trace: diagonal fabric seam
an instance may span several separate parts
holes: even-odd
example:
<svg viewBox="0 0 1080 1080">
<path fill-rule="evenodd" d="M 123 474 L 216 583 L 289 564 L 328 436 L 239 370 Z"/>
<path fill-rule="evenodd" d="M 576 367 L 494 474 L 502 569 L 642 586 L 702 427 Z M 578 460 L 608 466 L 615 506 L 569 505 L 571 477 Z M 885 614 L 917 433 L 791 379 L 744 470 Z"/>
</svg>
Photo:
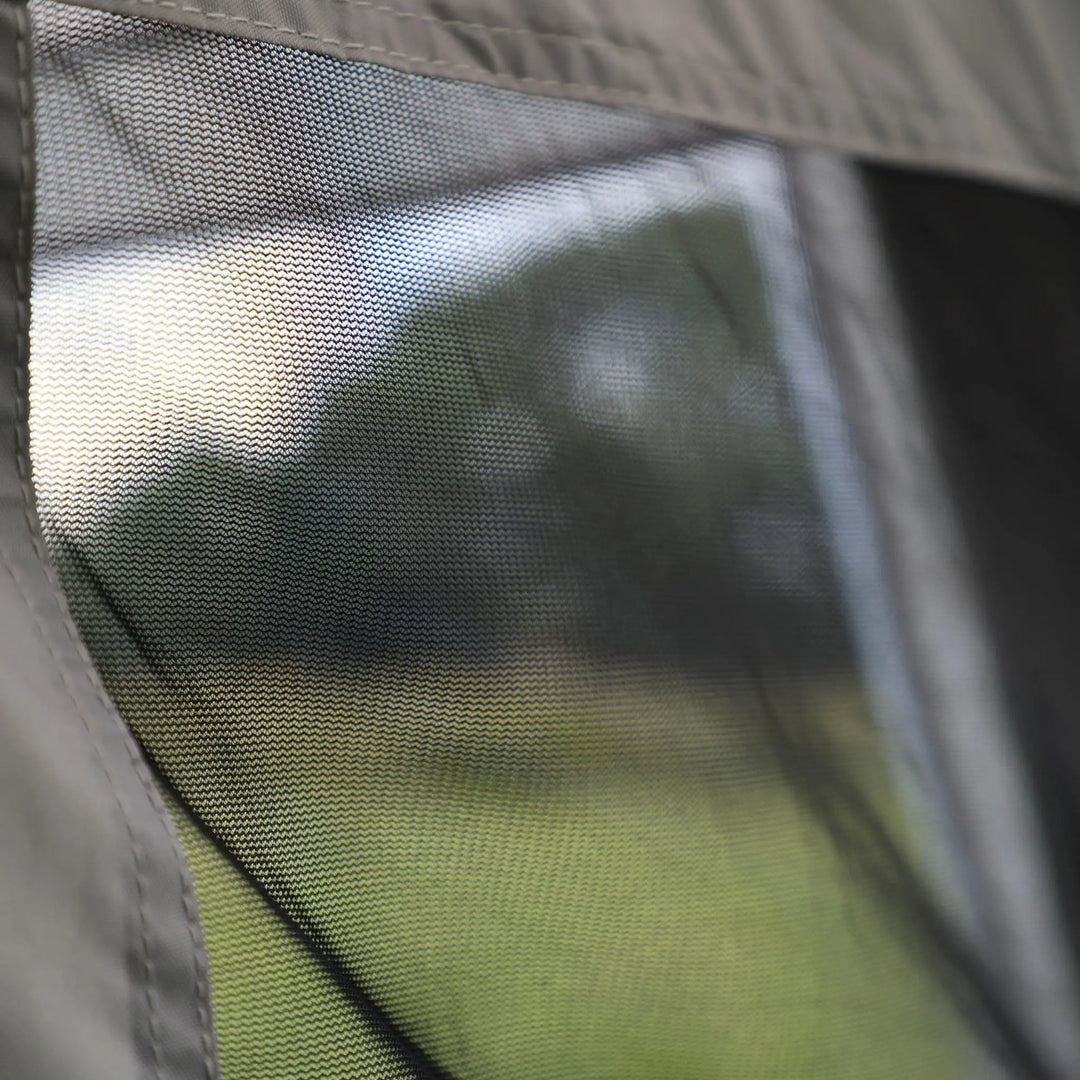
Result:
<svg viewBox="0 0 1080 1080">
<path fill-rule="evenodd" d="M 124 732 L 123 741 L 133 767 L 150 804 L 167 833 L 181 883 L 187 932 L 195 956 L 197 1009 L 200 1022 L 203 1072 L 207 1080 L 213 1080 L 215 1073 L 209 1002 L 209 981 L 200 957 L 201 949 L 193 897 L 184 881 L 182 852 L 164 808 L 127 729 L 117 715 L 96 674 L 96 670 L 73 623 L 35 519 L 29 452 L 28 394 L 31 197 L 33 178 L 33 141 L 30 72 L 29 17 L 24 4 L 15 5 L 19 72 L 20 138 L 19 220 L 15 269 L 17 354 L 14 366 L 16 463 L 23 504 L 23 517 L 35 555 L 44 574 L 62 626 L 84 663 L 84 672 L 98 701 Z M 26 584 L 16 572 L 8 553 L 0 548 L 0 558 L 33 617 L 39 635 L 61 675 L 61 681 L 85 731 L 125 826 L 131 851 L 135 878 L 148 1020 L 155 1075 L 161 1076 L 162 1058 L 154 967 L 150 952 L 150 937 L 143 853 L 135 835 L 130 814 L 70 680 L 70 674 L 63 657 L 58 654 L 42 618 L 31 601 Z"/>
<path fill-rule="evenodd" d="M 181 806 L 200 830 L 242 875 L 333 982 L 346 1000 L 375 1031 L 380 1039 L 419 1080 L 456 1080 L 453 1076 L 437 1063 L 408 1035 L 349 968 L 347 963 L 324 937 L 298 897 L 289 895 L 284 898 L 277 896 L 253 873 L 244 860 L 191 803 L 133 729 L 131 735 L 141 748 L 147 762 L 161 785 Z M 164 661 L 110 591 L 78 544 L 61 533 L 59 539 L 62 546 L 72 557 L 79 571 L 132 644 L 149 671 L 169 693 L 195 699 L 201 708 L 208 708 L 191 691 L 178 685 L 167 669 Z M 289 892 L 279 882 L 278 892 Z"/>
</svg>

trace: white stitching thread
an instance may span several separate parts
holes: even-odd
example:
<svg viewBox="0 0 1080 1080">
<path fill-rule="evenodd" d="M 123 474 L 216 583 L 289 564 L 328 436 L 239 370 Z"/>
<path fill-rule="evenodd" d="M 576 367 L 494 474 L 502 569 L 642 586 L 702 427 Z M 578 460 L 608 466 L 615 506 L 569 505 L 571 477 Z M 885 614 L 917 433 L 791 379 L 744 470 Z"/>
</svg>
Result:
<svg viewBox="0 0 1080 1080">
<path fill-rule="evenodd" d="M 254 27 L 297 39 L 397 60 L 494 77 L 512 85 L 532 85 L 583 91 L 618 102 L 627 100 L 650 103 L 669 111 L 678 111 L 678 99 L 666 95 L 565 80 L 520 76 L 509 71 L 401 52 L 372 44 L 335 38 L 225 12 L 208 10 L 203 6 L 172 0 L 126 0 L 131 3 L 197 15 L 206 20 Z M 773 90 L 833 97 L 850 105 L 841 89 L 807 81 L 797 82 L 785 81 L 737 68 L 718 59 L 680 55 L 566 34 L 536 32 L 527 28 L 495 27 L 480 23 L 442 19 L 437 16 L 406 12 L 365 0 L 333 0 L 337 3 L 361 7 L 404 20 L 429 21 L 443 26 L 469 28 L 491 33 L 520 34 L 536 40 L 562 41 L 592 48 L 605 46 L 638 54 L 676 66 L 687 63 L 724 70 L 730 74 Z M 879 95 L 874 98 L 877 103 L 900 107 L 916 118 L 921 113 L 964 120 L 969 124 L 979 120 L 976 114 L 905 98 Z M 1029 126 L 1026 130 L 1049 146 L 1057 146 L 1061 137 L 1051 131 Z M 979 148 L 973 136 L 969 135 L 973 148 Z M 952 146 L 951 141 L 941 138 L 942 145 Z"/>
<path fill-rule="evenodd" d="M 628 44 L 600 37 L 590 38 L 575 34 L 533 30 L 527 27 L 514 27 L 462 20 L 447 19 L 437 15 L 403 11 L 388 5 L 375 3 L 371 0 L 332 0 L 339 5 L 368 9 L 375 13 L 385 14 L 402 21 L 428 22 L 441 26 L 480 31 L 495 36 L 522 36 L 531 40 L 559 42 L 592 49 L 601 48 L 661 61 L 667 64 L 687 64 L 723 70 L 740 78 L 774 87 L 797 90 L 809 90 L 815 93 L 842 97 L 842 92 L 839 88 L 811 80 L 783 81 L 738 67 L 713 56 L 669 51 Z M 916 110 L 924 109 L 927 104 L 914 99 L 889 95 L 887 100 L 893 104 Z M 959 115 L 955 110 L 942 111 Z"/>
<path fill-rule="evenodd" d="M 424 69 L 442 68 L 449 72 L 460 71 L 509 88 L 530 88 L 586 92 L 593 100 L 631 107 L 648 106 L 657 111 L 683 118 L 691 116 L 722 126 L 728 121 L 722 114 L 704 116 L 699 112 L 689 112 L 685 103 L 675 96 L 573 81 L 522 76 L 512 72 L 395 51 L 380 46 L 329 37 L 257 20 L 170 0 L 126 0 L 137 5 L 170 9 L 198 16 L 210 23 L 216 21 L 270 31 L 303 44 L 314 42 L 388 62 L 399 61 L 422 65 Z M 893 138 L 877 147 L 877 154 L 892 161 L 907 148 L 917 153 L 941 151 L 953 154 L 955 167 L 973 169 L 1050 190 L 1077 193 L 1078 179 L 1068 170 L 1057 167 L 1038 167 L 991 152 L 971 129 L 943 131 L 934 127 L 914 126 L 924 118 L 915 114 Z M 835 145 L 857 152 L 865 148 L 860 137 L 864 124 L 845 134 L 833 115 L 821 129 L 822 134 L 841 138 Z M 1037 128 L 1026 129 L 1045 148 L 1060 148 L 1061 138 Z M 773 138 L 807 138 L 806 134 L 784 123 L 782 136 L 773 125 Z M 940 110 L 937 115 L 967 118 L 967 114 Z M 771 85 L 792 90 L 800 87 L 773 81 Z M 761 109 L 755 113 L 764 120 Z"/>
</svg>

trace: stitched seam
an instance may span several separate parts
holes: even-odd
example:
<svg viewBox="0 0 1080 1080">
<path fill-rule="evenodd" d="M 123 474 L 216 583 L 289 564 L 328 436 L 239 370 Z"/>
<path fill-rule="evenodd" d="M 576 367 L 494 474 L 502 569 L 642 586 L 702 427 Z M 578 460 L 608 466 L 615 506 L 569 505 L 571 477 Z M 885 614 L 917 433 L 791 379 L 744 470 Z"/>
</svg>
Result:
<svg viewBox="0 0 1080 1080">
<path fill-rule="evenodd" d="M 375 13 L 386 14 L 402 21 L 428 22 L 446 27 L 476 30 L 495 36 L 523 36 L 530 40 L 559 42 L 592 48 L 601 48 L 662 61 L 668 64 L 688 64 L 722 70 L 744 79 L 774 87 L 812 91 L 833 96 L 844 96 L 837 88 L 812 80 L 780 80 L 748 70 L 706 55 L 647 48 L 603 38 L 588 37 L 567 33 L 536 31 L 526 27 L 514 27 L 471 21 L 447 19 L 437 15 L 403 11 L 388 5 L 376 3 L 372 0 L 332 0 L 338 5 L 368 9 Z M 913 98 L 889 96 L 878 99 L 916 110 L 925 109 L 926 104 Z M 957 110 L 942 109 L 943 114 L 965 115 Z"/>
<path fill-rule="evenodd" d="M 518 83 L 581 90 L 618 99 L 624 95 L 643 102 L 674 104 L 678 100 L 669 96 L 580 82 L 519 76 L 505 70 L 494 70 L 474 64 L 446 61 L 435 57 L 414 55 L 362 42 L 339 39 L 226 12 L 214 11 L 178 0 L 127 0 L 132 3 L 197 15 L 207 20 L 254 27 L 306 41 L 402 60 L 480 74 L 500 76 Z M 808 93 L 818 98 L 829 97 L 852 106 L 842 90 L 819 83 L 782 80 L 750 72 L 715 59 L 655 51 L 608 41 L 562 34 L 534 32 L 526 28 L 493 27 L 486 24 L 441 19 L 437 16 L 405 12 L 364 0 L 333 0 L 337 3 L 362 7 L 403 20 L 428 21 L 449 27 L 471 28 L 490 33 L 521 34 L 537 40 L 548 39 L 591 47 L 606 46 L 653 58 L 674 66 L 687 63 L 726 71 L 732 75 L 770 89 Z M 972 122 L 980 119 L 977 114 L 901 97 L 875 95 L 871 100 L 881 105 L 898 106 L 917 117 L 920 113 Z M 1026 126 L 1025 130 L 1052 149 L 1064 137 L 1058 132 L 1037 126 Z"/>
<path fill-rule="evenodd" d="M 47 562 L 33 519 L 33 497 L 30 484 L 28 402 L 31 177 L 32 173 L 32 118 L 28 32 L 28 14 L 21 4 L 14 9 L 18 74 L 20 149 L 17 243 L 14 267 L 15 287 L 16 353 L 14 367 L 16 464 L 23 504 L 23 516 L 35 555 L 44 566 Z M 143 971 L 146 982 L 146 998 L 155 1072 L 160 1078 L 161 1066 L 157 1027 L 157 1005 L 153 989 L 153 971 L 146 914 L 146 891 L 142 853 L 129 818 L 99 744 L 84 714 L 65 664 L 55 648 L 40 613 L 30 599 L 30 592 L 5 551 L 0 550 L 0 558 L 34 620 L 39 638 L 46 647 L 60 674 L 63 686 L 87 735 L 124 824 L 130 846 L 135 879 Z"/>
<path fill-rule="evenodd" d="M 202 1033 L 201 1038 L 203 1054 L 203 1072 L 206 1080 L 214 1080 L 217 1074 L 214 1065 L 214 1042 L 212 1036 L 212 1021 L 210 1003 L 210 985 L 208 965 L 205 953 L 205 941 L 201 934 L 196 935 L 196 928 L 199 924 L 199 914 L 192 884 L 180 866 L 180 880 L 189 937 L 191 941 L 195 958 L 197 995 L 197 1012 Z"/>
<path fill-rule="evenodd" d="M 290 27 L 222 12 L 215 12 L 169 0 L 130 0 L 141 5 L 165 8 L 198 15 L 207 20 L 248 26 L 271 31 L 302 42 L 312 42 L 384 57 L 393 60 L 401 60 L 492 77 L 518 85 L 523 84 L 587 91 L 614 100 L 630 99 L 670 106 L 675 99 L 662 95 L 628 89 L 619 89 L 588 83 L 517 75 L 510 72 L 485 68 L 478 65 L 444 60 L 439 58 L 396 51 L 381 46 L 324 36 Z"/>
<path fill-rule="evenodd" d="M 181 3 L 176 0 L 128 0 L 136 4 L 175 10 L 185 13 L 197 15 L 206 20 L 248 26 L 273 32 L 303 42 L 315 42 L 347 50 L 384 57 L 390 60 L 400 60 L 491 77 L 515 86 L 526 85 L 585 91 L 606 99 L 619 102 L 629 100 L 678 110 L 678 99 L 669 95 L 567 80 L 539 78 L 472 64 L 445 60 L 440 58 L 403 52 L 372 44 L 330 37 L 294 28 L 223 12 L 209 11 L 201 7 Z M 740 73 L 749 77 L 749 73 Z"/>
<path fill-rule="evenodd" d="M 194 956 L 197 1012 L 201 1033 L 203 1075 L 206 1080 L 214 1080 L 217 1076 L 215 1065 L 209 972 L 205 954 L 205 943 L 201 933 L 198 906 L 190 877 L 184 873 L 184 860 L 183 849 L 172 827 L 172 820 L 160 797 L 160 793 L 155 783 L 148 791 L 153 806 L 165 823 L 177 864 L 178 875 L 188 934 Z M 140 772 L 143 763 L 139 760 Z"/>
<path fill-rule="evenodd" d="M 203 1075 L 208 1080 L 216 1077 L 209 980 L 199 926 L 197 905 L 189 878 L 184 872 L 186 860 L 154 783 L 125 723 L 118 715 L 74 624 L 35 519 L 29 448 L 29 322 L 33 132 L 32 121 L 29 16 L 24 4 L 16 8 L 20 111 L 20 151 L 19 221 L 15 270 L 17 300 L 16 325 L 18 354 L 15 369 L 16 401 L 16 461 L 23 503 L 23 514 L 33 549 L 43 570 L 68 640 L 73 644 L 97 700 L 119 728 L 131 764 L 152 807 L 165 830 L 178 872 L 186 927 L 194 958 L 197 1012 L 201 1033 Z M 72 688 L 66 666 L 53 647 L 51 639 L 11 563 L 0 550 L 0 557 L 36 621 L 39 635 L 60 670 L 65 689 L 87 733 L 125 825 L 131 848 L 135 871 L 148 1015 L 155 1076 L 161 1077 L 162 1059 L 155 972 L 150 950 L 144 859 L 129 816 L 98 742 Z"/>
<path fill-rule="evenodd" d="M 23 503 L 23 515 L 35 555 L 45 575 L 61 621 L 83 664 L 83 669 L 98 701 L 109 715 L 116 714 L 73 623 L 35 521 L 29 450 L 29 318 L 33 133 L 30 76 L 29 15 L 21 4 L 15 11 L 20 117 L 20 156 L 19 219 L 15 268 L 17 353 L 15 367 L 15 419 L 16 463 Z M 159 1016 L 154 988 L 156 980 L 150 950 L 143 854 L 130 819 L 100 745 L 84 713 L 63 658 L 58 655 L 43 620 L 6 552 L 0 547 L 0 559 L 34 619 L 39 639 L 44 643 L 60 673 L 64 688 L 88 737 L 124 824 L 131 850 L 135 875 L 143 969 L 155 1077 L 161 1077 L 162 1063 Z M 166 829 L 180 875 L 186 923 L 195 956 L 198 1014 L 202 1031 L 203 1063 L 206 1080 L 214 1080 L 213 1055 L 209 1013 L 209 985 L 196 932 L 197 918 L 190 883 L 185 879 L 179 842 L 170 829 L 161 803 L 124 725 L 118 721 L 130 760 L 150 802 Z"/>
</svg>

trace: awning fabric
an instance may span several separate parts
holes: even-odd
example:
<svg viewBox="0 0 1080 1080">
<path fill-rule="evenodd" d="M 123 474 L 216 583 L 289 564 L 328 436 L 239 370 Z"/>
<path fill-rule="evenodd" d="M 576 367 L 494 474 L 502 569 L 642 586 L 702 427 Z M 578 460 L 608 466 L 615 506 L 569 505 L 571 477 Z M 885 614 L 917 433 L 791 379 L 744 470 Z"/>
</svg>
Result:
<svg viewBox="0 0 1080 1080">
<path fill-rule="evenodd" d="M 163 235 L 214 223 L 206 206 L 234 225 L 269 207 L 282 218 L 310 201 L 319 211 L 356 184 L 346 169 L 333 189 L 323 159 L 266 155 L 262 173 L 233 146 L 230 159 L 215 122 L 242 109 L 224 94 L 175 144 L 153 109 L 126 123 L 105 98 L 85 92 L 105 135 L 79 162 L 92 197 L 83 204 L 67 188 L 68 232 L 33 223 L 34 151 L 29 22 L 24 4 L 0 0 L 0 612 L 0 963 L 0 1076 L 215 1080 L 219 1073 L 204 942 L 189 869 L 145 757 L 111 701 L 77 628 L 46 546 L 31 479 L 27 417 L 31 246 L 36 268 L 90 237 L 111 260 L 110 242 L 143 226 L 128 213 L 140 194 Z M 667 116 L 879 163 L 962 176 L 1070 200 L 1080 194 L 1080 7 L 1067 0 L 84 0 L 83 6 L 420 74 L 636 111 L 627 124 Z M 288 259 L 250 245 L 253 265 L 292 303 Z M 890 325 L 852 288 L 846 319 L 895 344 Z M 1064 1007 L 1036 1032 L 1060 1061 L 1075 1049 Z M 604 148 L 591 127 L 566 134 L 559 165 Z M 678 123 L 659 133 L 616 131 L 639 146 L 686 149 Z M 392 168 L 376 175 L 371 191 L 391 210 L 401 187 Z M 182 166 L 164 184 L 154 170 L 156 137 Z M 1035 1013 L 1045 999 L 1030 990 L 1067 985 L 1064 975 L 1020 986 Z M 345 124 L 324 102 L 344 99 L 330 83 L 314 108 L 340 129 Z M 1042 947 L 1059 941 L 1050 914 L 1035 924 Z M 151 88 L 178 102 L 155 56 Z M 1020 935 L 999 951 L 1043 961 Z M 698 274 L 695 252 L 673 231 L 682 266 Z M 281 159 L 294 172 L 279 204 L 274 179 Z M 38 138 L 44 176 L 51 148 L 69 144 Z M 822 280 L 840 294 L 852 281 L 838 272 Z M 74 64 L 66 74 L 94 91 L 94 79 Z M 333 262 L 316 243 L 315 258 L 299 267 Z M 502 160 L 484 153 L 483 167 L 497 174 Z M 214 95 L 202 80 L 188 79 L 204 100 Z M 865 364 L 878 363 L 871 350 L 850 349 Z M 132 305 L 131 295 L 119 289 L 107 302 Z M 50 74 L 39 50 L 36 58 L 44 87 Z M 533 131 L 538 144 L 564 124 Z M 473 190 L 483 190 L 489 174 L 477 169 Z M 124 153 L 99 153 L 108 136 Z M 442 134 L 459 135 L 449 110 Z M 270 329 L 290 344 L 285 320 Z M 825 241 L 847 230 L 840 216 Z M 283 126 L 281 146 L 295 150 Z"/>
<path fill-rule="evenodd" d="M 33 208 L 32 112 L 26 8 L 3 4 L 0 8 L 0 380 L 0 730 L 0 1054 L 0 1076 L 77 1077 L 99 1080 L 148 1076 L 208 1080 L 217 1074 L 206 961 L 192 882 L 182 850 L 144 758 L 109 700 L 80 637 L 45 551 L 30 474 L 27 405 L 30 251 Z"/>
<path fill-rule="evenodd" d="M 427 74 L 688 117 L 780 140 L 829 147 L 869 159 L 962 173 L 1072 198 L 1080 194 L 1080 8 L 1068 0 L 678 0 L 388 0 L 90 0 L 83 5 L 187 25 Z"/>
</svg>

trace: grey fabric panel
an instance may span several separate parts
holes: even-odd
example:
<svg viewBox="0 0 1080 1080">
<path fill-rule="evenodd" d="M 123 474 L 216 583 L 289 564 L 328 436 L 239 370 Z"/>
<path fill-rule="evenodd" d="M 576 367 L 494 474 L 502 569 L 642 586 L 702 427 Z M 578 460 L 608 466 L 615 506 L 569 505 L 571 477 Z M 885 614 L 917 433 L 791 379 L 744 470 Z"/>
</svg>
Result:
<svg viewBox="0 0 1080 1080">
<path fill-rule="evenodd" d="M 615 112 L 589 104 L 522 96 L 471 83 L 420 79 L 363 63 L 337 64 L 310 53 L 256 46 L 261 61 L 252 68 L 239 63 L 236 39 L 39 0 L 30 3 L 36 67 L 39 181 L 34 250 L 39 262 L 65 248 L 111 243 L 123 236 L 163 234 L 259 220 L 274 228 L 314 216 L 342 217 L 450 197 L 468 189 L 499 188 L 560 168 L 569 171 L 698 145 L 716 135 L 701 125 L 630 110 Z M 425 148 L 423 154 L 407 155 L 408 165 L 386 149 L 387 139 Z"/>
<path fill-rule="evenodd" d="M 774 138 L 820 145 L 875 159 L 960 172 L 1075 197 L 1080 193 L 1080 6 L 1069 0 L 804 0 L 455 0 L 81 0 L 87 6 L 183 24 L 418 72 L 679 115 Z"/>
<path fill-rule="evenodd" d="M 195 901 L 184 859 L 145 762 L 102 689 L 68 612 L 44 547 L 34 506 L 28 451 L 27 378 L 32 190 L 32 140 L 29 26 L 24 6 L 0 3 L 0 262 L 0 1003 L 0 1075 L 41 1080 L 138 1080 L 212 1080 L 217 1074 L 206 965 Z"/>
<path fill-rule="evenodd" d="M 933 430 L 975 566 L 1014 727 L 1031 776 L 1075 957 L 1080 956 L 1080 794 L 1076 715 L 1080 676 L 1076 661 L 1080 646 L 1080 574 L 1076 541 L 1080 519 L 1080 429 L 1076 416 L 1080 377 L 1076 361 L 1080 338 L 1080 207 L 976 183 L 876 167 L 862 170 L 916 347 L 915 359 Z"/>
<path fill-rule="evenodd" d="M 970 552 L 956 512 L 903 319 L 897 307 L 867 201 L 855 170 L 828 152 L 803 151 L 791 156 L 793 184 L 830 353 L 858 452 L 866 467 L 905 637 L 969 866 L 963 869 L 977 924 L 971 927 L 991 967 L 1011 991 L 1014 1006 L 1045 1055 L 1064 1077 L 1080 1075 L 1080 1008 L 1064 918 L 1055 897 L 1051 869 L 1020 747 L 1010 723 L 998 660 L 989 633 Z"/>
</svg>

